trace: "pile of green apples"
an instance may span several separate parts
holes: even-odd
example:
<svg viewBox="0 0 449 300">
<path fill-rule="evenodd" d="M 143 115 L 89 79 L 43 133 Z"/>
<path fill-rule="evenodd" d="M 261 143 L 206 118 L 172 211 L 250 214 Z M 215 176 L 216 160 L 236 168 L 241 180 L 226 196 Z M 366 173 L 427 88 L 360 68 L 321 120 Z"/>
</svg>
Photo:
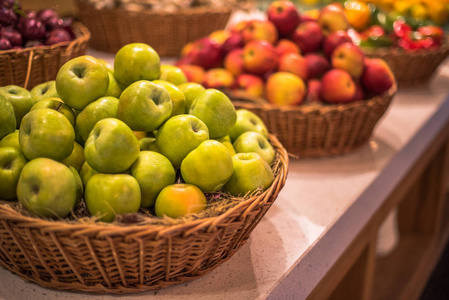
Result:
<svg viewBox="0 0 449 300">
<path fill-rule="evenodd" d="M 187 81 L 185 74 L 175 66 L 161 64 L 159 55 L 151 46 L 141 43 L 127 44 L 116 53 L 113 67 L 105 61 L 87 55 L 72 59 L 61 67 L 55 80 L 38 85 L 29 91 L 14 85 L 0 87 L 0 200 L 18 200 L 30 213 L 47 218 L 62 218 L 68 216 L 83 200 L 89 213 L 99 221 L 110 222 L 118 215 L 137 212 L 142 206 L 160 217 L 168 216 L 174 218 L 201 211 L 207 207 L 209 193 L 228 193 L 233 196 L 245 196 L 257 190 L 266 190 L 275 178 L 271 166 L 277 153 L 268 140 L 268 132 L 262 120 L 250 111 L 236 110 L 227 96 L 219 90 L 206 88 L 199 84 Z"/>
</svg>

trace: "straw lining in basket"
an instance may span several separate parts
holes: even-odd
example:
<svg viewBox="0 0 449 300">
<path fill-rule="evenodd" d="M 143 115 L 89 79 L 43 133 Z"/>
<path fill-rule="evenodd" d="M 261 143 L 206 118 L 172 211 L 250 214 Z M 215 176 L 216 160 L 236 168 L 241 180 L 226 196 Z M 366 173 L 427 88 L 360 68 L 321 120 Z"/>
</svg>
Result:
<svg viewBox="0 0 449 300">
<path fill-rule="evenodd" d="M 55 221 L 36 218 L 20 212 L 4 202 L 0 203 L 0 265 L 23 278 L 35 282 L 44 287 L 100 293 L 133 293 L 146 290 L 153 290 L 192 280 L 209 272 L 231 257 L 246 241 L 254 228 L 272 205 L 285 183 L 288 170 L 288 154 L 275 137 L 271 135 L 270 140 L 276 151 L 276 160 L 271 166 L 276 174 L 274 182 L 265 192 L 256 194 L 233 203 L 215 216 L 206 216 L 202 219 L 187 219 L 174 222 L 161 219 L 151 225 L 152 221 L 135 224 L 115 223 L 111 224 L 90 222 L 83 219 L 67 221 Z"/>
<path fill-rule="evenodd" d="M 90 34 L 87 28 L 79 22 L 73 23 L 73 30 L 77 38 L 69 42 L 64 42 L 49 46 L 43 46 L 20 49 L 16 49 L 0 51 L 0 86 L 11 85 L 17 85 L 25 88 L 30 89 L 36 85 L 50 80 L 54 80 L 59 69 L 64 63 L 73 58 L 85 54 L 88 44 L 90 38 Z"/>
<path fill-rule="evenodd" d="M 139 42 L 148 44 L 156 50 L 160 56 L 178 56 L 183 46 L 188 43 L 203 37 L 216 30 L 224 29 L 232 12 L 231 8 L 225 7 L 216 8 L 202 7 L 187 9 L 172 13 L 147 10 L 139 12 L 129 11 L 122 8 L 106 9 L 96 9 L 91 5 L 80 0 L 75 1 L 78 4 L 80 20 L 87 26 L 91 32 L 92 36 L 91 46 L 98 50 L 115 53 L 126 44 Z"/>
<path fill-rule="evenodd" d="M 379 58 L 385 60 L 393 72 L 397 81 L 399 88 L 413 86 L 427 83 L 432 77 L 438 67 L 446 58 L 449 54 L 449 37 L 446 36 L 446 42 L 438 49 L 423 49 L 415 51 L 404 51 L 401 49 L 381 48 L 373 50 L 364 48 L 362 49 L 369 58 Z"/>
<path fill-rule="evenodd" d="M 340 155 L 351 151 L 365 144 L 369 139 L 375 126 L 388 107 L 396 91 L 396 84 L 388 92 L 370 99 L 337 105 L 315 104 L 305 104 L 297 106 L 279 106 L 271 104 L 263 99 L 255 99 L 239 93 L 225 91 L 232 100 L 236 109 L 247 109 L 258 115 L 265 123 L 269 132 L 275 135 L 286 149 L 290 155 L 300 158 Z"/>
</svg>

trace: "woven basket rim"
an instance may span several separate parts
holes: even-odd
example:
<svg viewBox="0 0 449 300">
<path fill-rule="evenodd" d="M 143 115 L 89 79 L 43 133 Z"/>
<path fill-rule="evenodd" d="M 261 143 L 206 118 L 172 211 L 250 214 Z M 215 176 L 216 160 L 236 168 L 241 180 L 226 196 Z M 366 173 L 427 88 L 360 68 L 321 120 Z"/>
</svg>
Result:
<svg viewBox="0 0 449 300">
<path fill-rule="evenodd" d="M 376 95 L 368 99 L 353 101 L 348 103 L 330 104 L 320 102 L 318 103 L 307 103 L 294 106 L 286 105 L 288 106 L 281 106 L 269 103 L 263 98 L 258 98 L 249 96 L 244 93 L 237 93 L 229 91 L 224 91 L 231 98 L 232 102 L 243 103 L 263 109 L 267 111 L 275 110 L 283 112 L 300 112 L 304 113 L 327 114 L 332 111 L 341 112 L 345 110 L 359 109 L 360 108 L 373 105 L 379 101 L 385 99 L 392 99 L 397 91 L 397 84 L 396 81 L 389 90 L 379 95 Z M 242 98 L 244 99 L 237 99 Z"/>
<path fill-rule="evenodd" d="M 444 38 L 445 42 L 437 49 L 431 49 L 427 48 L 411 51 L 406 51 L 400 48 L 382 47 L 373 49 L 364 47 L 361 47 L 364 53 L 368 55 L 384 56 L 405 57 L 411 57 L 409 58 L 420 57 L 429 55 L 438 56 L 445 56 L 449 54 L 449 34 L 445 34 Z"/>
<path fill-rule="evenodd" d="M 4 50 L 0 51 L 0 55 L 9 55 L 14 54 L 12 55 L 30 52 L 44 52 L 48 50 L 51 50 L 59 48 L 65 48 L 70 49 L 73 45 L 84 42 L 89 40 L 91 36 L 90 32 L 86 26 L 84 26 L 80 21 L 75 21 L 72 26 L 72 30 L 73 28 L 76 38 L 70 41 L 58 43 L 53 45 L 46 45 L 17 49 Z"/>
<path fill-rule="evenodd" d="M 233 8 L 228 6 L 214 7 L 201 6 L 181 9 L 177 11 L 171 12 L 157 11 L 151 10 L 131 11 L 120 7 L 97 9 L 91 4 L 81 0 L 76 0 L 76 2 L 93 10 L 100 11 L 107 13 L 112 13 L 119 12 L 122 14 L 126 14 L 130 16 L 136 15 L 159 16 L 166 16 L 189 15 L 209 14 L 224 13 L 231 13 L 233 10 Z"/>
<path fill-rule="evenodd" d="M 277 194 L 285 183 L 288 171 L 288 165 L 289 161 L 287 151 L 274 135 L 269 135 L 269 139 L 274 148 L 279 155 L 277 161 L 280 167 L 280 171 L 269 188 L 257 195 L 247 198 L 230 208 L 220 215 L 193 220 L 182 221 L 181 223 L 172 225 L 161 224 L 156 225 L 140 224 L 123 224 L 99 222 L 91 222 L 85 223 L 74 220 L 69 222 L 64 220 L 39 218 L 40 217 L 23 214 L 16 210 L 7 203 L 3 204 L 0 203 L 0 212 L 2 220 L 11 220 L 29 223 L 28 227 L 51 228 L 49 231 L 57 231 L 59 232 L 68 230 L 72 231 L 76 229 L 75 235 L 82 235 L 88 232 L 96 233 L 100 232 L 101 236 L 117 235 L 118 233 L 125 234 L 130 238 L 136 235 L 143 235 L 155 233 L 159 236 L 170 235 L 170 232 L 185 229 L 185 235 L 190 234 L 200 229 L 209 227 L 211 225 L 217 224 L 237 210 L 247 210 L 273 194 Z M 55 224 L 58 225 L 56 229 Z"/>
</svg>

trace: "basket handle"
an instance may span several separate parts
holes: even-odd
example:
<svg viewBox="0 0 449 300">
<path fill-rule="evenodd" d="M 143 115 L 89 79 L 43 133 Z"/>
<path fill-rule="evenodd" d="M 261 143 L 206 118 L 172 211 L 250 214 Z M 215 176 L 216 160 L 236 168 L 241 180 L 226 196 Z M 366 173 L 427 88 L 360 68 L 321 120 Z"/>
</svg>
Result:
<svg viewBox="0 0 449 300">
<path fill-rule="evenodd" d="M 27 71 L 24 86 L 24 87 L 26 90 L 29 82 L 29 80 L 31 73 L 32 63 L 34 54 L 34 50 L 31 50 L 30 53 L 28 61 Z"/>
</svg>

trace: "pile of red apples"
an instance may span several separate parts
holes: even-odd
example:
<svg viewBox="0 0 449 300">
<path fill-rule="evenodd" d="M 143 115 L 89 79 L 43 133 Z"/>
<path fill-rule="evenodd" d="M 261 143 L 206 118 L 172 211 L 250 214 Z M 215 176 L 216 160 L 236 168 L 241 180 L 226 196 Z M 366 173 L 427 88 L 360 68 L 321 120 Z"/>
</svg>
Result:
<svg viewBox="0 0 449 300">
<path fill-rule="evenodd" d="M 185 45 L 176 64 L 182 69 L 190 81 L 201 83 L 207 88 L 212 88 L 242 92 L 252 97 L 261 97 L 276 105 L 298 105 L 304 103 L 326 103 L 335 104 L 367 99 L 386 92 L 394 85 L 395 79 L 388 65 L 382 59 L 371 59 L 365 56 L 360 47 L 354 44 L 350 36 L 351 30 L 341 5 L 337 4 L 330 4 L 321 9 L 317 18 L 313 18 L 305 14 L 301 14 L 291 1 L 273 1 L 266 10 L 266 19 L 243 20 L 225 30 L 216 31 L 205 37 Z"/>
</svg>

